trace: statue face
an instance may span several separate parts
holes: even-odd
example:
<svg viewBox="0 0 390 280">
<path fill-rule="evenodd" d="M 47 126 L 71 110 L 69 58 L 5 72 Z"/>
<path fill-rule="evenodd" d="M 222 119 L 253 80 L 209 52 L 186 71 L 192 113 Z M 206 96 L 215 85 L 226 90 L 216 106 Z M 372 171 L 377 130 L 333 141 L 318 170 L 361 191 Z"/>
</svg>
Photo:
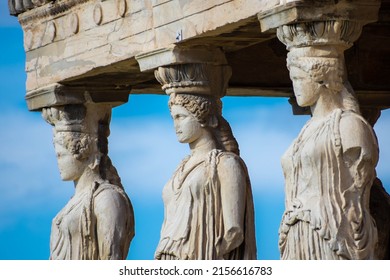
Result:
<svg viewBox="0 0 390 280">
<path fill-rule="evenodd" d="M 317 82 L 312 79 L 309 74 L 300 69 L 295 67 L 291 67 L 290 72 L 290 77 L 293 83 L 294 93 L 296 97 L 297 102 L 299 106 L 304 107 L 314 105 L 317 101 L 321 93 L 324 88 Z"/>
<path fill-rule="evenodd" d="M 65 147 L 65 141 L 69 135 L 64 135 L 67 133 L 61 132 L 57 132 L 54 136 L 54 145 L 57 158 L 58 166 L 62 180 L 67 181 L 73 180 L 74 181 L 79 179 L 83 173 L 87 165 L 86 159 L 80 160 L 76 159 L 74 155 Z"/>
<path fill-rule="evenodd" d="M 196 118 L 181 105 L 172 105 L 171 110 L 171 114 L 173 119 L 177 137 L 180 143 L 191 143 L 197 140 L 203 135 L 204 129 Z"/>
</svg>

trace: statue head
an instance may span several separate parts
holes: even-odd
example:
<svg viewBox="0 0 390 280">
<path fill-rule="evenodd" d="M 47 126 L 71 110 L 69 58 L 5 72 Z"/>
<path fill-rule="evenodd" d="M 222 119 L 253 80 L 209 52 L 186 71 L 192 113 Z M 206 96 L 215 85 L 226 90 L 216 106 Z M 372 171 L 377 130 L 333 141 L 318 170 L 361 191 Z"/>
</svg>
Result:
<svg viewBox="0 0 390 280">
<path fill-rule="evenodd" d="M 298 105 L 303 107 L 313 105 L 318 99 L 321 94 L 327 94 L 334 98 L 339 99 L 341 105 L 345 110 L 349 110 L 358 113 L 360 112 L 358 103 L 353 90 L 349 82 L 346 77 L 346 72 L 343 58 L 339 57 L 298 57 L 293 53 L 289 53 L 287 61 L 287 65 L 290 72 L 290 77 L 293 83 L 294 91 Z"/>
<path fill-rule="evenodd" d="M 100 175 L 103 179 L 112 180 L 118 185 L 120 185 L 120 180 L 108 156 L 108 137 L 110 133 L 109 126 L 111 115 L 111 106 L 87 103 L 85 104 L 73 104 L 55 107 L 43 108 L 42 115 L 47 122 L 53 126 L 53 140 L 60 172 L 61 176 L 63 180 L 77 180 L 87 168 L 93 170 Z"/>
<path fill-rule="evenodd" d="M 220 99 L 209 95 L 183 94 L 171 94 L 168 104 L 175 122 L 175 117 L 185 117 L 185 115 L 191 116 L 186 120 L 185 124 L 189 130 L 185 131 L 186 135 L 184 135 L 183 128 L 176 128 L 180 142 L 188 142 L 193 137 L 200 137 L 204 131 L 211 133 L 215 140 L 218 148 L 224 150 L 233 152 L 239 154 L 238 145 L 233 135 L 230 127 L 226 120 L 222 116 L 222 103 Z"/>
<path fill-rule="evenodd" d="M 218 99 L 214 97 L 206 95 L 184 94 L 171 94 L 168 105 L 171 110 L 173 105 L 178 105 L 183 107 L 199 122 L 202 127 L 210 127 L 214 128 L 218 126 L 218 118 L 221 114 L 222 108 L 222 102 Z"/>
<path fill-rule="evenodd" d="M 344 88 L 343 79 L 344 72 L 343 65 L 338 58 L 312 57 L 289 57 L 287 61 L 287 66 L 290 71 L 290 77 L 292 81 L 298 105 L 303 107 L 313 105 L 318 99 L 321 94 L 340 94 Z"/>
</svg>

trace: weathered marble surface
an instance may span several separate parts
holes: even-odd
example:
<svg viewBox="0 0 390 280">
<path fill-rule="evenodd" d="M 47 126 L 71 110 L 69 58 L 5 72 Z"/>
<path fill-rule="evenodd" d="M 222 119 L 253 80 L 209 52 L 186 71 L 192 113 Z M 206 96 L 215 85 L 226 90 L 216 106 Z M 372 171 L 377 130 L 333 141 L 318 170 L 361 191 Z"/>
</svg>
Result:
<svg viewBox="0 0 390 280">
<path fill-rule="evenodd" d="M 387 27 L 390 0 L 323 1 L 319 0 L 294 0 L 288 1 L 272 0 L 220 0 L 204 1 L 170 0 L 159 1 L 153 0 L 140 1 L 136 0 L 56 0 L 31 0 L 35 8 L 25 10 L 17 15 L 24 32 L 24 43 L 26 52 L 27 94 L 58 83 L 74 86 L 87 85 L 109 87 L 132 87 L 132 91 L 138 93 L 161 93 L 161 89 L 154 79 L 152 72 L 142 72 L 137 64 L 136 57 L 147 53 L 170 49 L 173 45 L 184 46 L 194 46 L 205 45 L 223 48 L 228 54 L 228 60 L 234 71 L 227 95 L 277 96 L 289 97 L 291 93 L 287 70 L 282 67 L 284 54 L 283 49 L 274 38 L 275 33 L 273 28 L 278 25 L 301 21 L 338 19 L 369 23 L 378 20 L 378 10 L 381 5 L 380 24 L 372 25 L 354 56 L 347 60 L 348 66 L 354 69 L 351 81 L 361 100 L 385 108 L 390 107 L 388 72 L 385 62 L 381 58 L 387 55 L 388 35 Z M 24 1 L 18 0 L 11 1 L 11 7 L 23 5 Z M 260 30 L 257 18 L 260 18 Z M 375 54 L 371 52 L 375 47 Z"/>
<path fill-rule="evenodd" d="M 375 168 L 378 161 L 378 144 L 371 125 L 360 114 L 359 107 L 346 75 L 343 53 L 359 36 L 361 28 L 359 24 L 347 22 L 327 21 L 279 27 L 278 32 L 279 39 L 286 44 L 289 51 L 287 62 L 294 88 L 294 92 L 298 105 L 305 107 L 310 106 L 312 116 L 282 158 L 282 164 L 285 178 L 286 208 L 280 228 L 279 243 L 282 259 L 375 259 L 378 239 L 376 226 L 369 209 L 370 193 L 371 187 L 376 176 Z"/>
<path fill-rule="evenodd" d="M 186 259 L 195 260 L 226 259 L 256 259 L 256 245 L 254 227 L 254 212 L 250 182 L 245 164 L 239 156 L 238 146 L 226 121 L 221 117 L 219 101 L 212 97 L 186 94 L 172 94 L 169 103 L 176 132 L 179 142 L 189 144 L 191 155 L 184 159 L 164 188 L 163 196 L 165 212 L 159 245 L 156 250 L 156 259 Z"/>
<path fill-rule="evenodd" d="M 313 68 L 332 69 L 329 73 L 319 73 L 320 80 L 313 79 L 323 87 L 334 89 L 334 80 L 338 80 L 338 71 L 345 71 L 344 59 L 332 56 L 358 38 L 363 25 L 377 20 L 379 5 L 385 8 L 379 16 L 380 23 L 371 27 L 365 40 L 373 43 L 360 45 L 355 51 L 355 58 L 349 67 L 354 69 L 356 80 L 369 104 L 381 108 L 389 107 L 388 82 L 381 54 L 387 54 L 386 44 L 389 0 L 363 0 L 352 1 L 292 0 L 283 1 L 233 0 L 192 1 L 184 0 L 109 0 L 105 1 L 95 0 L 8 0 L 11 14 L 17 15 L 23 29 L 26 54 L 27 87 L 29 108 L 33 110 L 53 106 L 75 97 L 69 94 L 64 97 L 60 88 L 65 85 L 74 88 L 82 86 L 93 85 L 98 96 L 113 96 L 118 93 L 110 89 L 120 89 L 121 94 L 133 86 L 139 86 L 139 92 L 155 92 L 151 80 L 151 69 L 165 65 L 162 61 L 148 68 L 137 64 L 136 58 L 151 53 L 154 58 L 175 46 L 186 47 L 205 45 L 219 48 L 232 53 L 229 63 L 234 64 L 238 61 L 245 61 L 236 67 L 241 70 L 243 66 L 255 75 L 267 77 L 268 73 L 275 73 L 271 80 L 246 79 L 248 71 L 235 71 L 243 74 L 234 82 L 245 87 L 231 92 L 243 94 L 277 96 L 289 96 L 289 83 L 280 83 L 278 71 L 270 71 L 266 65 L 276 66 L 273 62 L 284 55 L 271 39 L 275 35 L 272 29 L 282 25 L 285 35 L 289 32 L 289 26 L 301 21 L 305 23 L 295 25 L 298 33 L 310 26 L 298 40 L 289 34 L 282 39 L 296 47 L 291 57 L 311 56 L 327 58 Z M 165 90 L 175 95 L 184 90 L 188 94 L 194 93 L 211 94 L 221 98 L 226 92 L 226 85 L 215 83 L 217 79 L 224 80 L 230 73 L 226 65 L 220 65 L 211 59 L 206 67 L 180 66 L 198 71 L 215 74 L 213 88 L 204 86 L 208 83 L 191 84 L 191 74 L 179 82 L 169 82 Z M 375 154 L 369 146 L 376 141 L 361 136 L 357 131 L 357 143 L 343 155 L 343 160 L 348 157 L 347 165 L 354 165 L 350 158 L 363 156 L 358 166 L 368 172 L 358 184 L 367 185 L 372 173 L 366 160 L 375 165 Z M 314 131 L 320 126 L 313 108 L 325 107 L 311 102 L 320 95 L 316 90 L 317 84 L 294 82 L 296 92 L 305 92 L 310 101 L 302 101 L 303 96 L 297 96 L 301 104 L 312 105 L 313 119 L 302 133 L 302 138 L 306 139 L 305 133 Z M 356 130 L 369 131 L 367 124 L 352 107 L 345 108 L 344 104 L 337 108 L 341 110 L 340 120 L 346 116 L 359 124 Z M 380 242 L 386 242 L 387 220 L 372 207 L 371 212 L 376 220 L 384 222 L 378 229 Z M 292 70 L 293 77 L 303 80 L 310 73 L 319 70 L 308 67 L 313 62 L 309 62 L 299 70 Z M 312 47 L 313 42 L 327 32 L 337 35 L 343 22 L 349 23 L 342 27 L 341 38 L 326 38 L 307 53 L 306 47 Z M 378 188 L 381 199 L 371 199 L 374 205 L 380 205 L 380 209 L 386 209 L 386 195 Z M 353 194 L 361 195 L 363 202 L 352 207 L 358 208 L 362 205 L 363 213 L 367 212 L 367 191 L 362 193 L 358 191 Z M 336 99 L 344 100 L 351 89 L 343 76 L 345 87 Z M 325 50 L 318 46 L 325 42 L 332 44 L 336 48 Z M 78 139 L 79 135 L 66 136 L 60 132 L 58 139 Z M 63 163 L 62 172 L 77 172 L 68 169 L 72 164 Z M 321 79 L 321 74 L 332 76 L 326 84 Z M 336 20 L 339 25 L 329 27 L 328 23 Z M 376 60 L 369 46 L 375 46 Z M 364 249 L 361 257 L 372 254 Z M 254 57 L 257 50 L 260 58 L 257 62 Z M 255 19 L 260 18 L 261 32 Z M 385 254 L 384 250 L 378 250 L 377 256 Z M 252 49 L 252 53 L 247 52 L 250 46 L 259 46 Z M 330 118 L 337 127 L 337 118 Z M 366 69 L 381 69 L 380 73 Z M 351 31 L 349 27 L 356 27 L 357 32 Z M 165 75 L 169 80 L 178 77 Z M 375 180 L 373 191 L 379 186 Z M 343 255 L 354 254 L 347 250 Z M 176 62 L 186 61 L 186 56 Z M 365 63 L 373 66 L 359 67 Z M 368 237 L 367 242 L 375 242 Z M 370 225 L 363 229 L 369 231 Z M 326 256 L 334 254 L 327 251 Z M 347 100 L 353 104 L 352 98 Z"/>
<path fill-rule="evenodd" d="M 231 259 L 256 259 L 256 248 L 253 201 L 251 187 L 247 169 L 244 161 L 240 158 L 238 144 L 227 121 L 222 117 L 222 103 L 220 98 L 225 95 L 228 82 L 231 72 L 222 53 L 218 56 L 219 60 L 211 64 L 198 62 L 194 64 L 193 55 L 201 52 L 205 54 L 205 48 L 189 50 L 179 50 L 173 54 L 180 60 L 181 64 L 174 64 L 160 67 L 155 71 L 155 75 L 165 92 L 170 95 L 169 105 L 178 141 L 189 145 L 191 154 L 182 161 L 163 189 L 164 211 L 164 221 L 161 232 L 160 240 L 155 255 L 155 259 L 188 259 L 192 260 Z M 215 54 L 217 50 L 210 50 L 209 54 Z M 191 63 L 185 63 L 186 58 Z M 174 57 L 173 62 L 178 61 Z"/>
<path fill-rule="evenodd" d="M 17 15 L 19 14 L 43 5 L 47 3 L 53 2 L 57 0 L 8 0 L 9 11 L 11 15 Z"/>
<path fill-rule="evenodd" d="M 64 181 L 73 181 L 75 186 L 75 194 L 53 220 L 50 241 L 50 259 L 81 259 L 85 260 L 108 259 L 126 259 L 131 241 L 134 235 L 134 215 L 131 203 L 124 190 L 116 170 L 108 156 L 108 145 L 109 125 L 111 114 L 111 105 L 99 105 L 91 102 L 83 105 L 67 105 L 59 107 L 44 108 L 42 112 L 44 119 L 54 126 L 53 130 L 54 136 L 54 145 L 61 177 Z"/>
</svg>

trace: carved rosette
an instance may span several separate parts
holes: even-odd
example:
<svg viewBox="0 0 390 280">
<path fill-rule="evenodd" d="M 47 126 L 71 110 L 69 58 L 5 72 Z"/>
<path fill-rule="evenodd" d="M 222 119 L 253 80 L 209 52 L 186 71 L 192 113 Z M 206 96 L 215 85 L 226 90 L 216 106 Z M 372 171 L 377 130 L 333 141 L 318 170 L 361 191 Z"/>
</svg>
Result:
<svg viewBox="0 0 390 280">
<path fill-rule="evenodd" d="M 189 93 L 196 94 L 213 95 L 219 97 L 223 97 L 226 93 L 228 82 L 231 76 L 231 68 L 227 65 L 214 65 L 203 63 L 189 63 L 187 64 L 182 64 L 159 67 L 155 72 L 155 76 L 161 85 L 163 90 L 169 95 L 173 93 Z"/>
</svg>

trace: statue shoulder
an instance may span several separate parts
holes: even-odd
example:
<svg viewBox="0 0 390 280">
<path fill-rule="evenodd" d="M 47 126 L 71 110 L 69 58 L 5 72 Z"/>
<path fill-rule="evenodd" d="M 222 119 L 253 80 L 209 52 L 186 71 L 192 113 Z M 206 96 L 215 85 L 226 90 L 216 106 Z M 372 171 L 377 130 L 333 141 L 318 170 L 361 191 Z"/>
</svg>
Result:
<svg viewBox="0 0 390 280">
<path fill-rule="evenodd" d="M 378 146 L 376 137 L 374 132 L 371 126 L 363 117 L 356 113 L 347 111 L 341 114 L 339 126 L 339 131 L 342 148 L 343 153 L 351 153 L 362 156 L 367 159 L 372 159 L 373 161 L 377 161 L 378 153 Z"/>
<path fill-rule="evenodd" d="M 246 173 L 247 173 L 247 168 L 244 162 L 240 156 L 232 152 L 220 151 L 217 156 L 217 160 L 218 170 L 226 170 L 230 171 L 233 170 L 237 171 L 241 170 Z"/>
<path fill-rule="evenodd" d="M 113 208 L 117 207 L 118 208 L 128 208 L 130 202 L 124 190 L 119 186 L 107 183 L 102 183 L 99 187 L 94 193 L 94 208 L 96 212 L 100 210 L 104 211 L 107 207 Z"/>
</svg>

